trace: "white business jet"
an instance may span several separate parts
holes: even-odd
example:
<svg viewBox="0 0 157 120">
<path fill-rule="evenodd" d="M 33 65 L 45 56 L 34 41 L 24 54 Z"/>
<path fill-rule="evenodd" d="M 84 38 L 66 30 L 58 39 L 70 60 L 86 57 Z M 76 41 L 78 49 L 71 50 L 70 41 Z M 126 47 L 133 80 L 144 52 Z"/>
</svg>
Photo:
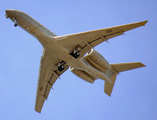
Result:
<svg viewBox="0 0 157 120">
<path fill-rule="evenodd" d="M 106 59 L 97 52 L 93 48 L 104 41 L 108 42 L 109 39 L 123 34 L 127 31 L 144 25 L 149 21 L 144 21 L 113 27 L 96 30 L 73 34 L 62 36 L 58 36 L 46 28 L 24 12 L 18 10 L 14 10 L 8 9 L 5 14 L 6 18 L 10 18 L 14 23 L 15 27 L 19 26 L 32 35 L 42 44 L 43 48 L 43 53 L 41 57 L 38 82 L 36 99 L 35 110 L 40 113 L 45 100 L 47 99 L 50 91 L 52 87 L 55 82 L 60 76 L 62 74 L 69 68 L 71 71 L 73 73 L 84 80 L 93 84 L 96 79 L 100 79 L 104 81 L 104 92 L 110 96 L 118 73 L 120 72 L 146 66 L 140 62 L 126 63 L 109 64 Z"/>
</svg>

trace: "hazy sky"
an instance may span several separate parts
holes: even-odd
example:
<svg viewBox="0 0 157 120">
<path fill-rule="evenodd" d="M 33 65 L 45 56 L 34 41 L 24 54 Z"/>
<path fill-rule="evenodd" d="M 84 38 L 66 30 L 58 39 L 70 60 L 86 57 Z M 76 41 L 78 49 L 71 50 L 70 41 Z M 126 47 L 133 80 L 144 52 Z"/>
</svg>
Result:
<svg viewBox="0 0 157 120">
<path fill-rule="evenodd" d="M 1 36 L 0 53 L 1 58 L 0 63 L 0 120 L 157 120 L 157 80 L 156 76 L 157 60 L 157 0 L 84 0 L 24 0 L 6 0 L 1 2 L 0 7 Z M 36 91 L 40 59 L 42 52 L 42 47 L 38 41 L 32 36 L 19 27 L 15 28 L 12 21 L 4 17 L 5 9 L 17 9 L 25 12 L 32 17 L 59 36 L 69 34 L 86 31 L 98 29 L 147 20 L 149 20 L 145 27 L 141 27 L 125 33 L 125 35 L 119 36 L 109 40 L 109 43 L 105 42 L 94 48 L 99 52 L 111 63 L 130 62 L 134 62 L 138 61 L 144 63 L 146 67 L 121 73 L 117 78 L 111 97 L 108 97 L 104 92 L 104 82 L 101 80 L 96 80 L 94 84 L 87 83 L 73 74 L 69 70 L 62 75 L 53 86 L 55 90 L 51 90 L 47 101 L 45 101 L 41 114 L 34 111 Z"/>
</svg>

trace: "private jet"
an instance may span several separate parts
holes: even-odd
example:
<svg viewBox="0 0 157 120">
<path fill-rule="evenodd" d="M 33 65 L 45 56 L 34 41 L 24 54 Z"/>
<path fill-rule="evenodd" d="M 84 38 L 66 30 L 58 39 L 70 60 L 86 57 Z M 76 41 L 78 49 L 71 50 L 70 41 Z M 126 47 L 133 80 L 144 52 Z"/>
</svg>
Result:
<svg viewBox="0 0 157 120">
<path fill-rule="evenodd" d="M 94 83 L 95 79 L 100 79 L 104 81 L 104 91 L 108 96 L 112 96 L 111 95 L 116 78 L 119 73 L 125 71 L 137 68 L 144 67 L 145 65 L 139 62 L 121 63 L 110 64 L 101 54 L 93 48 L 103 42 L 108 42 L 108 40 L 114 37 L 125 34 L 123 33 L 125 32 L 141 26 L 145 26 L 148 21 L 137 22 L 118 26 L 101 29 L 90 31 L 73 34 L 61 36 L 58 36 L 46 28 L 41 24 L 25 13 L 18 10 L 8 9 L 4 12 L 6 12 L 5 17 L 13 21 L 15 27 L 19 26 L 37 39 L 41 43 L 43 47 L 43 51 L 40 63 L 38 80 L 36 97 L 35 110 L 40 113 L 43 106 L 44 102 L 48 97 L 49 93 L 57 79 L 69 68 L 71 72 L 80 78 L 90 83 Z"/>
</svg>

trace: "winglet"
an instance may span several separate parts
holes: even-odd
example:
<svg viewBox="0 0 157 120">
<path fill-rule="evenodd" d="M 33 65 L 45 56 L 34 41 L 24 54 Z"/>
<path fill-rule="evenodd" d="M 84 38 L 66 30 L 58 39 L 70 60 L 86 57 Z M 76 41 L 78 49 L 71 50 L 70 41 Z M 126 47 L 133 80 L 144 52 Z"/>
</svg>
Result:
<svg viewBox="0 0 157 120">
<path fill-rule="evenodd" d="M 146 21 L 140 22 L 144 27 L 145 25 L 148 21 L 147 19 Z"/>
</svg>

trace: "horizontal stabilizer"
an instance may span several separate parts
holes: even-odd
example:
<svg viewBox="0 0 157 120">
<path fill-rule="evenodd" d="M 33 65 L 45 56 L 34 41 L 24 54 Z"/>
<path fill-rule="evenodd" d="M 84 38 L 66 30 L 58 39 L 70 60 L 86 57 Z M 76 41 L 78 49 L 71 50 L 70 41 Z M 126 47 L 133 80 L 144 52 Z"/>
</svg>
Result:
<svg viewBox="0 0 157 120">
<path fill-rule="evenodd" d="M 145 65 L 139 62 L 132 62 L 130 63 L 121 63 L 111 64 L 111 69 L 119 73 L 120 72 L 126 71 L 129 70 L 138 68 L 143 67 L 145 67 Z"/>
</svg>

